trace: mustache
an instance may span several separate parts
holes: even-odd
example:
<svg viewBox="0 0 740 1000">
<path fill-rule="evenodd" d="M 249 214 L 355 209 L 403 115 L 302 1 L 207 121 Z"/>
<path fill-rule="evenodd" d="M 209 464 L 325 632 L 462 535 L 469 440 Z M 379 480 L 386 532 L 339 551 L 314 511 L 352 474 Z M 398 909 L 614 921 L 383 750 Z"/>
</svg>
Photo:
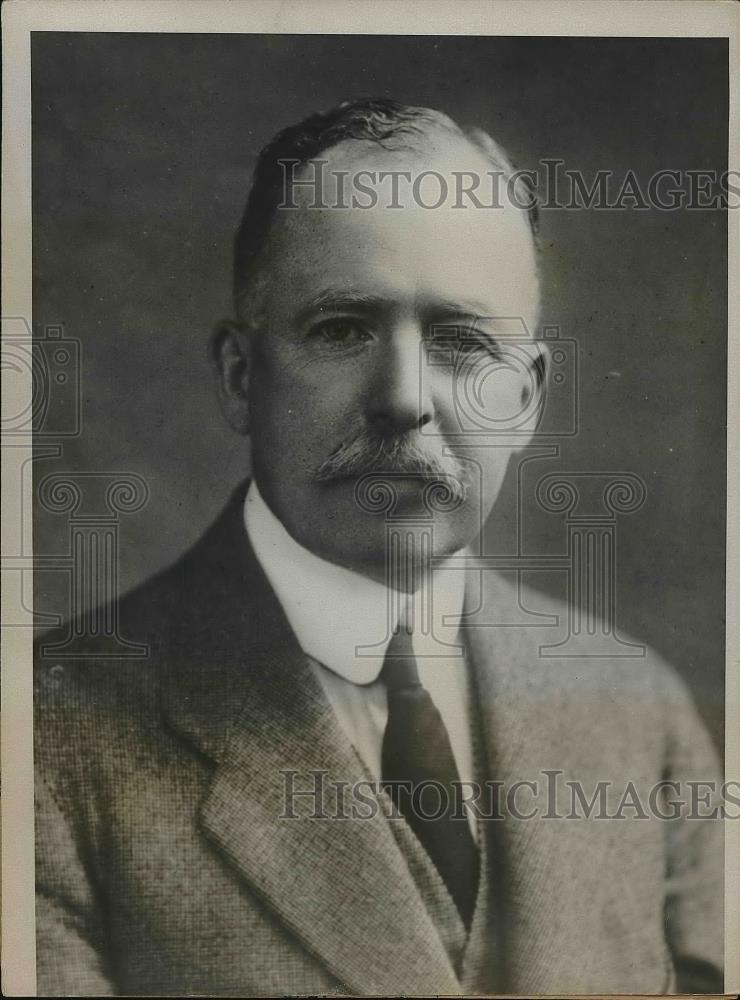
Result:
<svg viewBox="0 0 740 1000">
<path fill-rule="evenodd" d="M 457 480 L 462 487 L 467 478 L 465 466 L 454 455 L 445 455 L 419 444 L 419 435 L 399 435 L 391 438 L 377 436 L 363 429 L 346 439 L 319 465 L 314 474 L 315 481 L 321 483 L 372 473 L 406 475 Z"/>
</svg>

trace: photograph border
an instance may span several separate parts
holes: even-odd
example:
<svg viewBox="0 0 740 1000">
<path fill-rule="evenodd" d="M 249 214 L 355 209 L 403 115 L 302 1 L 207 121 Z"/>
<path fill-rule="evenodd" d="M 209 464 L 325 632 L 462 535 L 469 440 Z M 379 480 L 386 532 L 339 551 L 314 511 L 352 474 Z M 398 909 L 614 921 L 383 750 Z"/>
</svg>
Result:
<svg viewBox="0 0 740 1000">
<path fill-rule="evenodd" d="M 409 0 L 401 6 L 389 0 L 369 6 L 357 0 L 310 0 L 287 4 L 274 0 L 113 0 L 10 0 L 2 6 L 3 50 L 3 100 L 2 319 L 4 336 L 23 317 L 30 325 L 32 313 L 31 151 L 30 39 L 32 31 L 83 32 L 350 34 L 636 37 L 716 37 L 729 39 L 730 82 L 729 169 L 740 169 L 740 6 L 732 0 L 627 0 L 616 5 L 605 0 L 493 0 L 461 4 L 450 0 Z M 36 996 L 35 968 L 32 701 L 32 621 L 29 613 L 27 627 L 2 628 L 2 984 L 5 995 Z M 740 346 L 738 286 L 740 271 L 740 212 L 728 212 L 728 338 L 726 654 L 725 697 L 726 712 L 725 779 L 740 780 L 740 408 Z M 5 558 L 17 554 L 20 514 L 32 507 L 32 484 L 20 473 L 33 448 L 30 438 L 27 443 L 2 444 L 2 551 Z M 725 993 L 740 991 L 740 823 L 725 823 Z M 32 389 L 30 371 L 26 380 L 3 377 L 3 393 L 13 413 L 30 404 Z M 4 621 L 12 595 L 3 587 Z"/>
</svg>

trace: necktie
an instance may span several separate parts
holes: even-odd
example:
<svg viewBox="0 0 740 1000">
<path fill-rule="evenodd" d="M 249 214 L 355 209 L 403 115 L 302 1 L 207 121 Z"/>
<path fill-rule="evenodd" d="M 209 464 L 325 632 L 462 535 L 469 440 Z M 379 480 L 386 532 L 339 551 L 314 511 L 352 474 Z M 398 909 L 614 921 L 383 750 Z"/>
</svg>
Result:
<svg viewBox="0 0 740 1000">
<path fill-rule="evenodd" d="M 445 725 L 429 694 L 420 682 L 410 632 L 403 626 L 394 635 L 387 650 L 381 675 L 387 689 L 388 717 L 382 748 L 382 781 L 398 809 L 409 824 L 441 875 L 467 927 L 471 924 L 478 881 L 478 851 L 462 808 L 455 808 L 459 798 L 453 783 L 460 780 Z"/>
</svg>

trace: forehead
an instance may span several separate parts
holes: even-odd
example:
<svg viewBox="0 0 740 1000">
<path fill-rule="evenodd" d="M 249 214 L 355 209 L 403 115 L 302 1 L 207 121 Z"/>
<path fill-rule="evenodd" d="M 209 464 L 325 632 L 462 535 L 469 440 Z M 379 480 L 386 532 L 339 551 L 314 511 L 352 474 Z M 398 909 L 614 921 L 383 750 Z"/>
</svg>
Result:
<svg viewBox="0 0 740 1000">
<path fill-rule="evenodd" d="M 296 178 L 313 180 L 320 168 L 322 187 L 317 199 L 312 185 L 293 188 L 295 208 L 278 209 L 265 252 L 265 263 L 273 280 L 268 282 L 283 299 L 313 296 L 322 284 L 399 300 L 473 300 L 486 303 L 492 315 L 517 315 L 534 324 L 538 296 L 535 252 L 526 214 L 506 197 L 505 183 L 489 176 L 496 167 L 466 140 L 439 133 L 412 147 L 386 149 L 374 142 L 347 141 L 322 154 L 323 166 L 304 168 Z M 477 201 L 460 194 L 461 185 L 468 189 L 476 182 Z"/>
</svg>

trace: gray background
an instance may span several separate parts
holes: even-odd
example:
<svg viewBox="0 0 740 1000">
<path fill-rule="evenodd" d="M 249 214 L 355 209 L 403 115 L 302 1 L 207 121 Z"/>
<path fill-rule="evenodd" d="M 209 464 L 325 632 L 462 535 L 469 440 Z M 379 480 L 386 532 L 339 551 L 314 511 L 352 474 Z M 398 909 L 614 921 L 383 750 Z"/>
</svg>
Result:
<svg viewBox="0 0 740 1000">
<path fill-rule="evenodd" d="M 658 169 L 726 168 L 728 95 L 727 46 L 722 40 L 259 36 L 34 33 L 32 45 L 34 250 L 34 328 L 58 323 L 82 344 L 82 434 L 65 443 L 61 459 L 36 461 L 36 476 L 65 469 L 135 471 L 147 480 L 152 496 L 146 509 L 121 521 L 121 587 L 127 589 L 172 560 L 201 534 L 249 467 L 245 442 L 229 433 L 217 409 L 204 349 L 212 322 L 230 312 L 230 253 L 256 153 L 277 129 L 349 96 L 376 95 L 442 108 L 462 123 L 491 130 L 521 167 L 534 167 L 543 157 L 560 157 L 590 177 L 599 168 L 635 172 L 643 183 Z M 649 492 L 643 509 L 619 522 L 619 621 L 674 662 L 689 682 L 717 740 L 722 738 L 724 649 L 726 298 L 726 219 L 721 211 L 600 211 L 543 212 L 544 320 L 578 342 L 580 423 L 577 437 L 564 440 L 558 462 L 540 463 L 538 474 L 557 469 L 631 471 L 644 478 Z M 525 499 L 524 548 L 529 553 L 563 551 L 564 523 Z M 488 551 L 510 552 L 515 478 L 510 475 L 487 532 Z M 64 614 L 69 600 L 65 573 L 38 571 L 35 578 L 37 610 Z M 63 553 L 68 519 L 38 510 L 35 521 L 36 554 Z M 562 592 L 563 574 L 537 574 L 532 583 Z"/>
</svg>

